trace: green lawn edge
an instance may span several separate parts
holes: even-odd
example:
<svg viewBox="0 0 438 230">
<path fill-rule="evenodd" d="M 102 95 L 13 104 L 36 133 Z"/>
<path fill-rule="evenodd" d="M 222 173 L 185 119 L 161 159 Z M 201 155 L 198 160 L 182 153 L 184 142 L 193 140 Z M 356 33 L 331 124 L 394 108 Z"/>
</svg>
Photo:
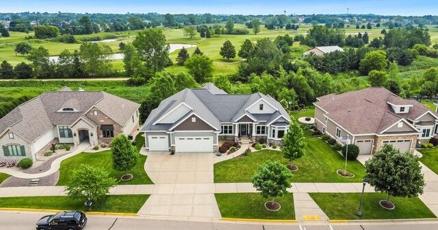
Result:
<svg viewBox="0 0 438 230">
<path fill-rule="evenodd" d="M 5 173 L 0 173 L 0 184 L 4 181 L 10 177 L 10 175 Z"/>
<path fill-rule="evenodd" d="M 268 199 L 262 197 L 261 193 L 216 193 L 215 196 L 222 218 L 256 219 L 283 220 L 294 220 L 295 216 L 293 194 L 289 193 L 283 196 L 276 199 L 276 201 L 280 203 L 282 207 L 278 212 L 270 212 L 265 209 L 264 204 Z"/>
<path fill-rule="evenodd" d="M 418 198 L 408 198 L 392 197 L 391 200 L 396 204 L 396 209 L 392 211 L 385 210 L 379 206 L 378 201 L 386 198 L 386 194 L 380 193 L 364 193 L 364 197 L 363 216 L 361 217 L 357 216 L 356 213 L 359 207 L 361 194 L 359 193 L 309 193 L 312 198 L 329 218 L 333 220 L 352 220 L 383 219 L 412 219 L 437 218 L 426 205 Z"/>
<path fill-rule="evenodd" d="M 84 206 L 82 202 L 77 199 L 66 196 L 37 196 L 33 197 L 0 197 L 0 208 L 17 208 L 40 209 L 67 210 L 84 210 Z M 142 207 L 149 197 L 149 195 L 108 195 L 102 202 L 96 203 L 94 207 L 87 211 L 104 212 L 131 213 L 137 213 L 140 208 Z"/>
<path fill-rule="evenodd" d="M 419 159 L 420 161 L 435 173 L 438 174 L 438 148 L 431 148 L 429 149 L 423 149 L 419 150 L 423 156 Z"/>
</svg>

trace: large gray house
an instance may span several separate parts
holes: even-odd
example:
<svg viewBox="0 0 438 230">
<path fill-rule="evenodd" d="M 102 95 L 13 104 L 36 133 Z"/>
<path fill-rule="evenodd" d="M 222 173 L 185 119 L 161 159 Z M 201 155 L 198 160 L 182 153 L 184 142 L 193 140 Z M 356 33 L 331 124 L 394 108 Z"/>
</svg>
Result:
<svg viewBox="0 0 438 230">
<path fill-rule="evenodd" d="M 280 103 L 268 95 L 257 93 L 245 95 L 230 95 L 210 83 L 199 89 L 185 89 L 162 101 L 158 107 L 151 112 L 141 130 L 145 135 L 146 147 L 147 151 L 153 151 L 166 152 L 170 151 L 181 152 L 216 152 L 220 140 L 230 140 L 238 142 L 242 140 L 262 140 L 268 143 L 280 144 L 281 140 L 288 128 L 290 121 L 290 117 Z"/>
<path fill-rule="evenodd" d="M 0 119 L 0 158 L 13 159 L 28 157 L 35 159 L 37 153 L 44 151 L 50 147 L 52 143 L 67 143 L 77 145 L 83 142 L 89 143 L 92 147 L 104 143 L 109 143 L 115 135 L 122 133 L 126 135 L 134 135 L 138 131 L 139 125 L 138 112 L 139 104 L 130 101 L 104 92 L 72 91 L 66 88 L 61 91 L 45 93 L 22 104 Z"/>
<path fill-rule="evenodd" d="M 360 150 L 360 154 L 371 154 L 379 150 L 383 145 L 388 144 L 393 146 L 403 152 L 413 152 L 417 142 L 426 141 L 438 133 L 438 116 L 416 100 L 403 99 L 384 88 L 366 88 L 366 89 L 339 94 L 331 94 L 318 98 L 315 107 L 315 116 L 316 126 L 319 130 L 335 139 L 341 144 L 351 143 L 357 145 Z"/>
</svg>

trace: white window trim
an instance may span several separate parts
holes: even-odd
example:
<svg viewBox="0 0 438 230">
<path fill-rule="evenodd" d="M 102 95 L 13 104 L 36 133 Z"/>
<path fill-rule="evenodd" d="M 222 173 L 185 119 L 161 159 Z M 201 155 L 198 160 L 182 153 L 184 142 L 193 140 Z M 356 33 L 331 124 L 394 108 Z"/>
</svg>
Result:
<svg viewBox="0 0 438 230">
<path fill-rule="evenodd" d="M 232 124 L 229 124 L 225 125 L 221 125 L 221 131 L 220 135 L 233 135 L 234 133 L 234 125 Z M 226 133 L 222 131 L 225 130 L 224 127 L 227 127 L 227 131 Z M 232 130 L 231 131 L 231 132 L 228 131 Z"/>
<path fill-rule="evenodd" d="M 268 134 L 267 127 L 266 125 L 256 125 L 255 128 L 255 135 L 258 136 L 266 136 Z M 259 127 L 261 132 L 262 128 L 264 128 L 264 132 L 262 133 L 260 133 L 262 132 L 258 133 L 258 129 Z"/>
<path fill-rule="evenodd" d="M 335 136 L 338 138 L 340 138 L 342 133 L 342 130 L 340 128 L 336 127 L 336 131 Z M 338 132 L 339 130 L 339 134 L 338 136 Z"/>
</svg>

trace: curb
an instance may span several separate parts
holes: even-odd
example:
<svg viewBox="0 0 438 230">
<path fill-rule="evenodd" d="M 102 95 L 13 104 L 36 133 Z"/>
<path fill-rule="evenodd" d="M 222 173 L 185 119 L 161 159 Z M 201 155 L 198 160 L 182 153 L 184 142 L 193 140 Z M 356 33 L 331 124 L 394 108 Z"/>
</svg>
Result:
<svg viewBox="0 0 438 230">
<path fill-rule="evenodd" d="M 252 218 L 254 219 L 248 218 L 221 218 L 221 220 L 225 221 L 242 222 L 265 222 L 282 223 L 297 223 L 297 221 L 295 220 L 291 220 L 269 219 L 258 219 Z"/>
<path fill-rule="evenodd" d="M 415 218 L 413 219 L 357 219 L 353 220 L 343 219 L 336 219 L 328 220 L 329 223 L 353 223 L 372 223 L 391 222 L 396 222 L 394 223 L 401 222 L 413 222 L 430 221 L 434 221 L 434 222 L 438 221 L 438 218 Z"/>
<path fill-rule="evenodd" d="M 65 210 L 55 209 L 43 209 L 23 208 L 0 208 L 0 211 L 12 211 L 31 212 L 56 212 L 63 211 Z M 84 211 L 87 215 L 98 216 L 98 215 L 103 216 L 137 216 L 137 213 L 126 213 L 110 212 L 106 212 L 92 211 L 88 212 Z"/>
</svg>

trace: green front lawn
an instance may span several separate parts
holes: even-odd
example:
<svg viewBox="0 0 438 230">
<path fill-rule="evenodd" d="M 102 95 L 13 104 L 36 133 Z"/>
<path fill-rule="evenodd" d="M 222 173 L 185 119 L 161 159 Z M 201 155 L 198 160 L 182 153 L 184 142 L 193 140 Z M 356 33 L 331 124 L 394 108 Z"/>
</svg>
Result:
<svg viewBox="0 0 438 230">
<path fill-rule="evenodd" d="M 295 216 L 293 198 L 292 193 L 279 198 L 275 200 L 280 203 L 282 207 L 278 212 L 270 212 L 265 209 L 264 204 L 267 200 L 258 193 L 228 193 L 226 194 L 215 194 L 216 200 L 218 204 L 222 217 L 227 218 L 261 219 L 274 219 L 293 220 Z"/>
<path fill-rule="evenodd" d="M 349 219 L 402 219 L 425 218 L 437 218 L 419 198 L 394 198 L 396 197 L 389 198 L 396 204 L 396 209 L 392 211 L 388 211 L 382 208 L 378 204 L 379 200 L 386 199 L 386 195 L 381 193 L 365 193 L 364 198 L 363 216 L 360 218 L 355 214 L 359 207 L 361 194 L 359 193 L 311 193 L 310 195 L 330 219 Z"/>
<path fill-rule="evenodd" d="M 11 176 L 9 175 L 4 173 L 0 173 L 0 184 L 5 180 Z"/>
<path fill-rule="evenodd" d="M 0 198 L 0 208 L 18 208 L 41 209 L 70 210 L 84 210 L 84 206 L 82 202 L 70 197 L 66 196 L 50 196 L 46 197 L 6 197 Z M 139 209 L 143 206 L 147 199 L 148 199 L 149 195 L 110 195 L 104 200 L 96 204 L 90 211 L 109 212 L 132 213 L 137 213 Z"/>
<path fill-rule="evenodd" d="M 424 149 L 420 150 L 423 156 L 424 157 L 420 158 L 420 161 L 437 174 L 438 174 L 438 148 L 432 148 L 428 149 Z"/>
<path fill-rule="evenodd" d="M 113 169 L 112 162 L 112 154 L 110 150 L 94 153 L 81 153 L 73 157 L 69 158 L 65 160 L 61 163 L 60 174 L 59 179 L 57 185 L 67 185 L 71 178 L 74 170 L 76 170 L 78 166 L 84 164 L 89 165 L 94 167 L 98 167 L 109 172 L 111 176 L 119 180 L 120 178 L 125 172 L 118 171 Z M 135 167 L 128 172 L 133 174 L 134 178 L 130 181 L 124 182 L 119 181 L 118 184 L 152 184 L 151 180 L 146 173 L 144 169 L 144 165 L 146 160 L 146 156 L 140 155 L 137 163 Z"/>
<path fill-rule="evenodd" d="M 299 168 L 297 172 L 293 173 L 292 182 L 361 182 L 365 172 L 364 167 L 357 161 L 349 161 L 347 169 L 356 175 L 352 178 L 347 178 L 339 176 L 335 170 L 343 168 L 344 164 L 343 157 L 324 142 L 320 138 L 306 135 L 306 140 L 305 153 L 303 157 L 295 161 Z M 260 150 L 262 151 L 253 152 L 246 156 L 239 157 L 215 164 L 214 169 L 214 179 L 216 183 L 223 182 L 250 182 L 258 167 L 265 162 L 269 160 L 274 160 L 286 164 L 287 162 L 280 151 L 268 150 Z"/>
</svg>

